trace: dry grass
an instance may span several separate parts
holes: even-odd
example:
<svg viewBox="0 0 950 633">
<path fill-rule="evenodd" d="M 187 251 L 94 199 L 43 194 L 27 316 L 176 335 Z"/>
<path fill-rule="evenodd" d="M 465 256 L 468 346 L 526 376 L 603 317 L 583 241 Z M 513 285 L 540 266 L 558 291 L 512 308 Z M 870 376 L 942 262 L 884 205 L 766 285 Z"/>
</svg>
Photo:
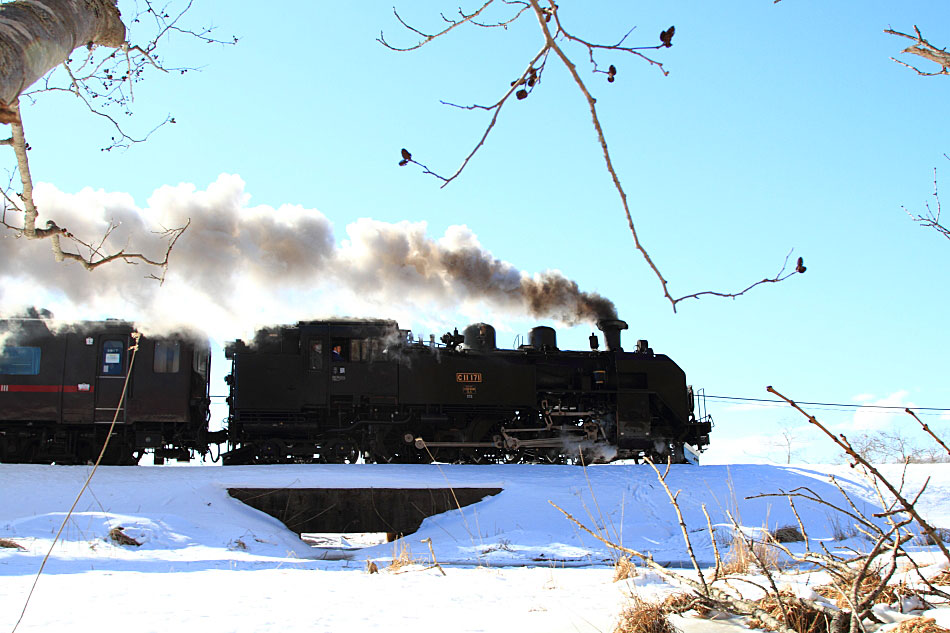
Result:
<svg viewBox="0 0 950 633">
<path fill-rule="evenodd" d="M 613 582 L 624 580 L 635 577 L 638 575 L 636 567 L 629 556 L 623 556 L 616 561 Z"/>
<path fill-rule="evenodd" d="M 760 608 L 778 621 L 784 623 L 790 628 L 799 633 L 827 633 L 829 629 L 829 622 L 827 618 L 822 612 L 808 607 L 799 601 L 791 592 L 781 591 L 780 595 L 785 608 L 783 608 L 775 594 L 769 593 L 756 602 Z M 748 623 L 751 628 L 759 628 L 767 630 L 776 630 L 756 618 L 751 618 Z M 786 621 L 786 611 L 789 616 Z"/>
<path fill-rule="evenodd" d="M 948 629 L 937 625 L 935 619 L 931 618 L 917 617 L 901 622 L 897 628 L 892 630 L 896 633 L 950 633 Z"/>
<path fill-rule="evenodd" d="M 779 570 L 779 551 L 769 544 L 773 537 L 765 531 L 766 539 L 762 541 L 754 541 L 751 548 L 747 540 L 741 532 L 736 531 L 725 556 L 723 571 L 727 574 L 744 574 L 759 570 L 760 565 L 770 570 Z"/>
<path fill-rule="evenodd" d="M 366 562 L 366 572 L 369 574 L 374 574 L 379 572 L 378 567 L 374 561 L 368 560 Z"/>
<path fill-rule="evenodd" d="M 875 599 L 875 604 L 886 604 L 890 605 L 898 602 L 904 598 L 914 596 L 920 596 L 920 592 L 905 582 L 902 581 L 894 585 L 887 585 Z"/>
<path fill-rule="evenodd" d="M 27 549 L 21 545 L 10 539 L 4 538 L 0 538 L 0 548 L 18 549 L 19 550 L 24 551 Z"/>
<path fill-rule="evenodd" d="M 668 619 L 668 613 L 660 603 L 650 602 L 643 600 L 637 596 L 633 596 L 630 605 L 623 609 L 613 633 L 676 633 L 677 630 Z"/>
<path fill-rule="evenodd" d="M 118 526 L 111 529 L 108 534 L 109 539 L 119 545 L 128 546 L 141 546 L 141 543 L 135 539 L 127 535 L 123 531 L 124 527 Z"/>
<path fill-rule="evenodd" d="M 692 610 L 696 612 L 699 616 L 703 617 L 709 614 L 710 610 L 700 597 L 696 595 L 687 593 L 678 593 L 668 595 L 661 604 L 661 608 L 668 614 L 680 614 Z"/>
<path fill-rule="evenodd" d="M 950 585 L 950 570 L 943 570 L 931 578 L 930 577 L 930 582 L 935 585 Z"/>
<path fill-rule="evenodd" d="M 839 609 L 851 610 L 852 606 L 848 598 L 852 589 L 853 577 L 840 585 L 824 585 L 813 588 L 815 592 L 834 602 Z M 874 600 L 874 604 L 891 604 L 902 598 L 916 594 L 915 589 L 902 582 L 897 584 L 884 586 Z M 858 589 L 859 595 L 862 599 L 878 589 L 882 583 L 881 577 L 875 573 L 868 573 L 862 580 Z"/>
<path fill-rule="evenodd" d="M 398 546 L 394 543 L 392 563 L 386 569 L 390 572 L 397 572 L 417 562 L 412 557 L 411 550 L 407 544 L 403 539 Z"/>
</svg>

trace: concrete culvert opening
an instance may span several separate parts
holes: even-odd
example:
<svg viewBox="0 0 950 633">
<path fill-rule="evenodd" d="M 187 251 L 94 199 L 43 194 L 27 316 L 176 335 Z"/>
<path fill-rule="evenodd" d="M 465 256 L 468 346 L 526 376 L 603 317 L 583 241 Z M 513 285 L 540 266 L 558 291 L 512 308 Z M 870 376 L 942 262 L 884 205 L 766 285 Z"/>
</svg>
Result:
<svg viewBox="0 0 950 633">
<path fill-rule="evenodd" d="M 501 492 L 500 488 L 228 488 L 230 496 L 277 519 L 313 546 L 330 551 L 347 552 L 388 542 L 416 532 L 425 518 L 470 505 Z"/>
</svg>

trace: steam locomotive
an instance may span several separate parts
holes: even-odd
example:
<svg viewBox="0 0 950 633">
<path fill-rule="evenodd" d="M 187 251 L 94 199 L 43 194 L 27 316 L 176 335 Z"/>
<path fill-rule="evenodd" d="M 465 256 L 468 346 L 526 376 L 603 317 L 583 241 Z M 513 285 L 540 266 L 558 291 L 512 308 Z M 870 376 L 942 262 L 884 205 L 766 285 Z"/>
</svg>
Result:
<svg viewBox="0 0 950 633">
<path fill-rule="evenodd" d="M 527 343 L 511 350 L 496 348 L 495 328 L 482 322 L 442 336 L 440 342 L 415 340 L 392 321 L 310 321 L 262 330 L 249 345 L 240 340 L 226 346 L 225 355 L 231 362 L 228 433 L 229 451 L 223 455 L 226 464 L 309 462 L 350 463 L 358 461 L 407 463 L 438 461 L 467 463 L 504 462 L 588 463 L 647 457 L 662 461 L 685 462 L 708 445 L 712 419 L 695 415 L 695 398 L 682 370 L 667 356 L 654 353 L 642 339 L 631 353 L 621 348 L 621 332 L 628 324 L 617 319 L 598 322 L 607 350 L 599 351 L 599 337 L 591 334 L 589 351 L 563 351 L 558 348 L 554 329 L 542 325 L 531 330 Z"/>
<path fill-rule="evenodd" d="M 670 358 L 652 351 L 644 340 L 630 353 L 621 348 L 620 332 L 628 326 L 618 319 L 599 322 L 606 348 L 601 352 L 597 335 L 590 335 L 590 351 L 561 351 L 552 327 L 537 326 L 517 349 L 497 349 L 494 328 L 482 322 L 423 342 L 388 320 L 311 321 L 260 330 L 251 342 L 233 341 L 224 350 L 233 367 L 227 379 L 229 414 L 225 430 L 209 431 L 209 343 L 190 333 L 134 339 L 134 325 L 119 321 L 86 322 L 59 327 L 44 313 L 0 322 L 0 462 L 83 463 L 95 461 L 108 435 L 104 464 L 134 464 L 147 451 L 157 462 L 207 454 L 211 446 L 227 442 L 224 464 L 393 462 L 408 463 L 439 461 L 470 463 L 513 462 L 586 463 L 648 457 L 686 463 L 708 444 L 713 421 L 695 413 L 695 399 L 682 371 Z"/>
</svg>

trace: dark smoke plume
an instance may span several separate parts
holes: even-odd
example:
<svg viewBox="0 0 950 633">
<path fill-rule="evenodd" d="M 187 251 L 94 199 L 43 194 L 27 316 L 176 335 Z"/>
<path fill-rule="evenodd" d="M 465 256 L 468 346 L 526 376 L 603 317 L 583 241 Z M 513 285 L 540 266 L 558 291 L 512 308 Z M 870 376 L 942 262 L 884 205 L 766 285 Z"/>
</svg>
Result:
<svg viewBox="0 0 950 633">
<path fill-rule="evenodd" d="M 597 294 L 580 291 L 576 283 L 553 270 L 530 275 L 491 255 L 466 226 L 453 226 L 438 240 L 427 236 L 425 223 L 386 223 L 364 218 L 346 227 L 346 237 L 337 243 L 330 220 L 318 211 L 288 204 L 280 207 L 252 206 L 239 176 L 223 174 L 203 192 L 188 184 L 158 188 L 142 209 L 127 194 L 88 190 L 68 195 L 47 184 L 38 185 L 35 193 L 41 213 L 40 224 L 52 218 L 78 235 L 101 236 L 112 220 L 121 223 L 110 237 L 111 248 L 161 252 L 162 247 L 149 228 L 180 226 L 190 217 L 191 225 L 175 246 L 164 285 L 145 280 L 145 267 L 112 263 L 90 274 L 78 266 L 55 263 L 46 242 L 0 239 L 0 254 L 5 264 L 0 276 L 0 309 L 39 304 L 51 308 L 58 318 L 79 319 L 116 316 L 162 331 L 190 324 L 207 332 L 244 333 L 260 325 L 336 315 L 395 317 L 397 313 L 433 314 L 470 305 L 518 317 L 529 316 L 573 324 L 617 317 L 612 302 Z"/>
</svg>

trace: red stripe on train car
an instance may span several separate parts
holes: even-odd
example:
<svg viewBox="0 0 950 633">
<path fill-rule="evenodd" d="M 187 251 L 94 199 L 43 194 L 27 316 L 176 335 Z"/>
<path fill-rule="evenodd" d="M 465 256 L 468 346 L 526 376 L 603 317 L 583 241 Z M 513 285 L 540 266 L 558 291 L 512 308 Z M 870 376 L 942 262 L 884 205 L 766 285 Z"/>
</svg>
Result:
<svg viewBox="0 0 950 633">
<path fill-rule="evenodd" d="M 0 392 L 18 392 L 41 393 L 85 393 L 94 391 L 92 385 L 0 385 Z"/>
</svg>

